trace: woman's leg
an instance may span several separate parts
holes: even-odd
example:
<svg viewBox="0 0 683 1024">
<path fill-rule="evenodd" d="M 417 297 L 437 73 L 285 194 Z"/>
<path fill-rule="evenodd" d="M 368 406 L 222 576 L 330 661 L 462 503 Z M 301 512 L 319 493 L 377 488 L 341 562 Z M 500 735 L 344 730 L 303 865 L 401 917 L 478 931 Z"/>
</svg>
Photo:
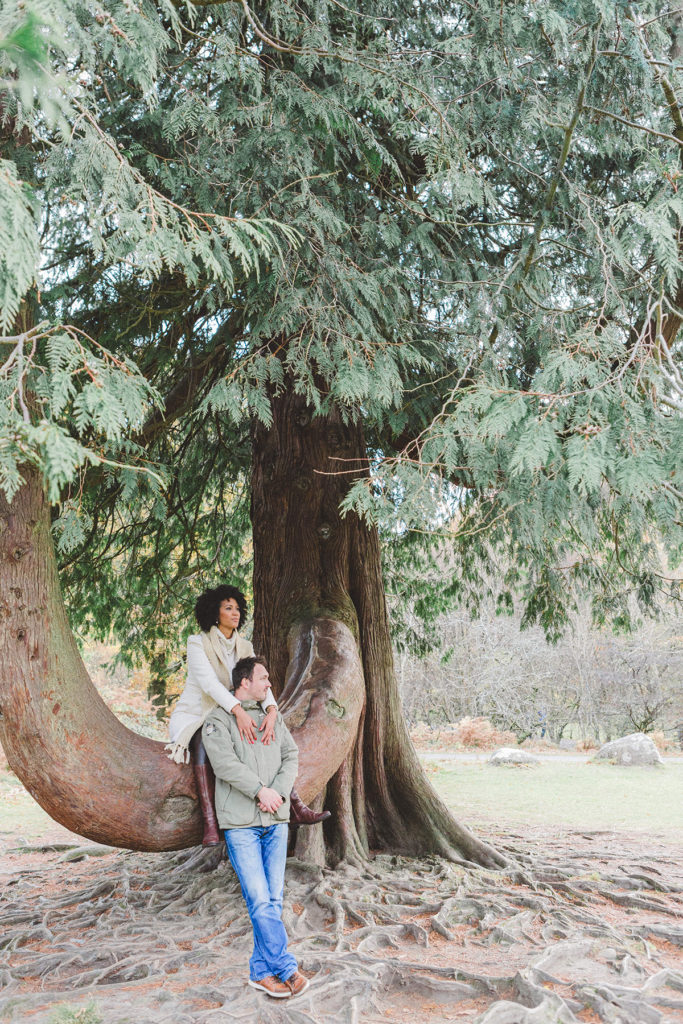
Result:
<svg viewBox="0 0 683 1024">
<path fill-rule="evenodd" d="M 325 820 L 331 816 L 331 811 L 316 812 L 306 805 L 301 799 L 295 789 L 292 789 L 290 796 L 290 804 L 291 816 L 290 823 L 293 825 L 309 825 L 316 824 Z"/>
<path fill-rule="evenodd" d="M 200 727 L 193 736 L 189 744 L 200 805 L 204 825 L 203 846 L 211 846 L 220 845 L 221 841 L 214 804 L 215 778 L 202 741 Z"/>
</svg>

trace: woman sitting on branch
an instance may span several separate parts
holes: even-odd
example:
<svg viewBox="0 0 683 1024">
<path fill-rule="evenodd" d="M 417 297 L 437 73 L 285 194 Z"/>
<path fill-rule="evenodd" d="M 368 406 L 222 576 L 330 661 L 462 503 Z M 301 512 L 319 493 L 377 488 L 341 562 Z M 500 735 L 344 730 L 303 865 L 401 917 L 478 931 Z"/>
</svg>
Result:
<svg viewBox="0 0 683 1024">
<path fill-rule="evenodd" d="M 232 693 L 232 669 L 239 659 L 255 656 L 252 644 L 240 636 L 238 630 L 246 618 L 247 606 L 245 596 L 235 587 L 223 585 L 203 592 L 196 602 L 194 612 L 201 631 L 187 639 L 187 681 L 169 720 L 169 756 L 178 763 L 192 761 L 204 825 L 203 846 L 217 845 L 221 842 L 214 806 L 215 779 L 202 742 L 201 727 L 208 714 L 218 705 L 235 716 L 241 738 L 248 743 L 263 742 L 266 746 L 271 742 L 278 708 L 270 689 L 262 705 L 267 714 L 259 730 L 263 735 L 259 738 L 254 722 Z M 291 823 L 295 825 L 318 823 L 330 816 L 330 812 L 315 813 L 301 801 L 296 791 L 291 792 Z"/>
</svg>

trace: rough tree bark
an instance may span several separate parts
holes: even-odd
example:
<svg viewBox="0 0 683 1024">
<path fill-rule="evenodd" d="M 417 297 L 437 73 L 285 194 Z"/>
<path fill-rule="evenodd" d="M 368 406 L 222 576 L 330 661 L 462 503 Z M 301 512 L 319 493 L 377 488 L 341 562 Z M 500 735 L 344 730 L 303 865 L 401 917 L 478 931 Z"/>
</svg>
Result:
<svg viewBox="0 0 683 1024">
<path fill-rule="evenodd" d="M 290 391 L 272 399 L 273 425 L 253 425 L 252 519 L 254 546 L 254 647 L 266 656 L 284 710 L 290 705 L 311 647 L 308 638 L 313 623 L 337 621 L 353 633 L 362 662 L 366 704 L 353 747 L 327 786 L 326 804 L 334 815 L 324 827 L 330 860 L 363 860 L 372 849 L 423 855 L 429 853 L 471 860 L 492 867 L 506 863 L 502 857 L 455 820 L 430 785 L 414 751 L 403 720 L 395 677 L 381 567 L 378 533 L 351 514 L 342 519 L 338 508 L 352 481 L 368 473 L 362 422 L 345 423 L 337 410 L 315 418 L 303 398 Z M 328 714 L 345 715 L 344 707 L 328 708 Z"/>
</svg>

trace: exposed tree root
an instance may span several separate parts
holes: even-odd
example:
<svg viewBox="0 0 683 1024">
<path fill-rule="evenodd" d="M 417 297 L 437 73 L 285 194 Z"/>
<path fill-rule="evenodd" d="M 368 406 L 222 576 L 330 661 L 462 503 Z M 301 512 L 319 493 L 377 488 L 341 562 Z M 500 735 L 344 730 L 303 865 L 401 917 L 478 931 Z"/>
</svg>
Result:
<svg viewBox="0 0 683 1024">
<path fill-rule="evenodd" d="M 64 860 L 65 849 L 6 853 L 0 864 L 1 880 L 0 1021 L 48 1023 L 59 1005 L 82 1007 L 93 1001 L 104 1024 L 226 1024 L 237 1020 L 273 1024 L 350 1024 L 391 1020 L 397 1022 L 477 1021 L 481 1024 L 618 1024 L 672 1024 L 683 1021 L 683 974 L 679 965 L 683 940 L 683 856 L 675 861 L 672 848 L 602 833 L 543 838 L 543 862 L 534 859 L 521 836 L 510 851 L 525 868 L 498 872 L 431 859 L 427 863 L 381 855 L 361 867 L 342 863 L 334 872 L 294 858 L 289 861 L 284 916 L 292 947 L 313 982 L 308 992 L 292 1003 L 271 1003 L 245 985 L 251 930 L 236 880 L 220 848 L 169 854 L 106 853 L 74 862 Z"/>
</svg>

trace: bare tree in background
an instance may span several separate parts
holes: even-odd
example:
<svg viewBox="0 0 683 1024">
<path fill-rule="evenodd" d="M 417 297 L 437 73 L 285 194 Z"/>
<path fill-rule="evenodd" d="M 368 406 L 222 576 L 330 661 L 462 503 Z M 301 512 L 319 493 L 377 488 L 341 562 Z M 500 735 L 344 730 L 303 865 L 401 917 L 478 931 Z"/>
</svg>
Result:
<svg viewBox="0 0 683 1024">
<path fill-rule="evenodd" d="M 441 647 L 422 661 L 405 651 L 398 654 L 397 663 L 404 710 L 411 724 L 420 721 L 435 725 L 456 721 L 465 716 L 484 716 L 502 729 L 514 731 L 520 741 L 533 735 L 545 735 L 555 743 L 566 737 L 605 740 L 630 732 L 663 729 L 671 739 L 677 738 L 683 716 L 683 625 L 680 618 L 645 622 L 634 634 L 619 636 L 592 626 L 587 608 L 574 621 L 572 631 L 554 646 L 547 643 L 539 627 L 520 631 L 520 615 L 497 617 L 492 603 L 473 621 L 464 610 L 450 613 L 440 622 Z"/>
</svg>

